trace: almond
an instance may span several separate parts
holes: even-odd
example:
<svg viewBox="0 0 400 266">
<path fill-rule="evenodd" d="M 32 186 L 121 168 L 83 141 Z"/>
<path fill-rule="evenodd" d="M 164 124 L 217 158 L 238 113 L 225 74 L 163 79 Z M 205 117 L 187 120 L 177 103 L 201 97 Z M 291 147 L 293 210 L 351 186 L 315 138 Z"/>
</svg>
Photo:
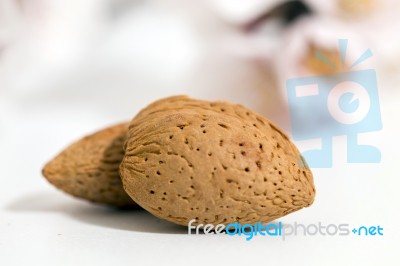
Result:
<svg viewBox="0 0 400 266">
<path fill-rule="evenodd" d="M 86 137 L 72 144 L 47 164 L 43 169 L 43 174 L 49 182 L 58 188 L 74 196 L 94 202 L 121 207 L 136 205 L 126 193 L 123 188 L 119 173 L 119 165 L 122 160 L 124 155 L 123 146 L 128 128 L 128 123 L 123 123 L 102 130 Z"/>
<path fill-rule="evenodd" d="M 125 190 L 135 202 L 154 215 L 166 220 L 182 225 L 187 225 L 190 220 L 195 219 L 196 223 L 227 224 L 237 222 L 243 224 L 247 223 L 268 222 L 312 204 L 315 196 L 315 192 L 312 173 L 297 149 L 283 132 L 269 120 L 240 105 L 236 105 L 226 102 L 212 102 L 196 100 L 181 96 L 164 99 L 156 102 L 145 109 L 131 122 L 125 146 L 125 155 L 120 166 L 120 172 Z"/>
</svg>

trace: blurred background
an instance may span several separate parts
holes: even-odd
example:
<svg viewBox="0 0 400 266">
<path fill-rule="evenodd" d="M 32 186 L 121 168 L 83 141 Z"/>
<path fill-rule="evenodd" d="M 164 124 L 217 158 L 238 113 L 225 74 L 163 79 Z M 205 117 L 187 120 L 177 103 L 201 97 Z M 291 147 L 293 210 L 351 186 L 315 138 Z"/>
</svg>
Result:
<svg viewBox="0 0 400 266">
<path fill-rule="evenodd" d="M 349 66 L 368 48 L 374 55 L 355 69 L 375 69 L 377 73 L 384 131 L 368 140 L 379 146 L 383 155 L 383 164 L 369 168 L 356 167 L 314 172 L 320 197 L 313 208 L 324 217 L 335 219 L 336 214 L 325 211 L 340 206 L 345 217 L 375 218 L 375 214 L 363 208 L 375 208 L 383 215 L 384 210 L 379 207 L 388 202 L 395 202 L 394 186 L 384 187 L 373 178 L 386 176 L 398 186 L 399 182 L 390 169 L 395 166 L 397 135 L 400 131 L 397 120 L 400 78 L 400 38 L 398 32 L 400 24 L 400 2 L 395 0 L 308 0 L 296 1 L 274 0 L 207 0 L 201 1 L 171 0 L 0 0 L 0 157 L 2 188 L 0 200 L 6 204 L 9 212 L 21 210 L 21 205 L 32 203 L 34 209 L 45 201 L 49 202 L 59 195 L 40 177 L 43 164 L 68 144 L 88 133 L 117 122 L 130 119 L 142 108 L 158 98 L 179 94 L 186 94 L 198 98 L 214 100 L 221 99 L 240 103 L 270 118 L 290 133 L 289 116 L 285 85 L 286 79 L 334 73 L 339 70 L 324 64 L 314 56 L 320 50 L 331 62 L 339 63 L 341 59 L 338 47 L 338 39 L 349 39 L 345 66 Z M 376 201 L 365 204 L 371 194 L 364 194 L 354 199 L 354 185 L 373 194 L 376 186 L 382 190 Z M 14 202 L 25 195 L 31 195 L 33 190 L 51 192 L 51 197 L 29 197 L 19 205 Z M 13 224 L 22 229 L 23 223 L 0 211 L 0 222 Z M 344 178 L 359 174 L 362 179 L 367 173 L 371 176 L 358 183 Z M 344 201 L 336 202 L 324 195 L 335 195 Z M 317 178 L 320 176 L 331 176 L 337 179 Z M 358 209 L 358 214 L 354 215 L 354 208 Z M 338 161 L 345 161 L 338 155 Z"/>
<path fill-rule="evenodd" d="M 131 119 L 139 110 L 154 100 L 171 95 L 186 94 L 199 98 L 214 100 L 219 99 L 240 103 L 270 118 L 290 133 L 290 118 L 286 94 L 286 81 L 291 78 L 330 74 L 342 70 L 320 61 L 315 53 L 320 52 L 334 64 L 340 65 L 341 56 L 338 47 L 338 39 L 349 39 L 345 62 L 346 70 L 369 48 L 373 56 L 353 69 L 376 69 L 381 97 L 392 100 L 397 91 L 394 87 L 399 84 L 400 38 L 398 34 L 400 3 L 394 0 L 339 0 L 319 1 L 253 0 L 243 1 L 221 0 L 192 1 L 178 0 L 69 0 L 0 0 L 0 138 L 4 141 L 16 140 L 15 148 L 23 146 L 22 141 L 30 141 L 25 132 L 30 133 L 37 156 L 43 160 L 82 134 L 119 121 Z M 301 118 L 307 119 L 307 111 L 298 109 Z M 52 144 L 44 146 L 44 141 Z"/>
<path fill-rule="evenodd" d="M 270 117 L 284 127 L 287 116 L 283 94 L 287 78 L 334 72 L 315 58 L 315 51 L 322 51 L 334 60 L 339 61 L 337 39 L 349 39 L 348 59 L 355 59 L 369 47 L 375 56 L 361 67 L 381 69 L 380 75 L 395 74 L 399 68 L 400 50 L 400 40 L 397 36 L 399 4 L 396 0 L 341 0 L 319 1 L 251 0 L 245 1 L 211 0 L 204 1 L 160 0 L 147 1 L 143 0 L 0 0 L 0 102 L 3 124 L 7 117 L 5 107 L 18 111 L 28 110 L 31 115 L 36 112 L 50 110 L 55 120 L 65 119 L 63 111 L 67 109 L 68 116 L 77 115 L 76 120 L 85 120 L 86 125 L 131 118 L 139 109 L 155 99 L 174 94 L 185 94 L 208 99 L 223 99 L 239 102 Z"/>
</svg>

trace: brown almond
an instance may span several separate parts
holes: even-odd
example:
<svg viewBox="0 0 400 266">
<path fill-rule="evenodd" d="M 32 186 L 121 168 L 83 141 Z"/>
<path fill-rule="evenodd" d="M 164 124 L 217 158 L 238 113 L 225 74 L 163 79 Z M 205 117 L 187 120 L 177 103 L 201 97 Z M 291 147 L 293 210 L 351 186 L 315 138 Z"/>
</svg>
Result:
<svg viewBox="0 0 400 266">
<path fill-rule="evenodd" d="M 43 169 L 43 174 L 49 182 L 58 188 L 71 195 L 97 203 L 105 204 L 119 207 L 132 206 L 136 205 L 132 199 L 127 195 L 123 188 L 119 173 L 119 165 L 122 160 L 124 155 L 123 146 L 128 128 L 128 123 L 123 123 L 104 129 L 86 137 L 72 144 L 47 164 Z"/>
<path fill-rule="evenodd" d="M 187 225 L 190 220 L 195 219 L 195 223 L 228 224 L 236 221 L 242 224 L 249 223 L 268 222 L 313 204 L 315 192 L 312 174 L 297 149 L 283 132 L 269 120 L 240 105 L 236 105 L 226 102 L 212 102 L 196 100 L 181 96 L 160 100 L 146 108 L 131 122 L 125 147 L 125 155 L 120 167 L 120 172 L 125 189 L 135 202 L 154 215 L 178 224 Z"/>
</svg>

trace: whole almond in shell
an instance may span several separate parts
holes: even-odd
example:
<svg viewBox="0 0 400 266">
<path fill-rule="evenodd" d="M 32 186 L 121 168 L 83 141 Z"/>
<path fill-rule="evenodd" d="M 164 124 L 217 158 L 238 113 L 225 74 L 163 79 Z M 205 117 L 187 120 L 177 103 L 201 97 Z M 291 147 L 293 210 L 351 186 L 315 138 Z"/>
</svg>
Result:
<svg viewBox="0 0 400 266">
<path fill-rule="evenodd" d="M 135 202 L 156 216 L 181 225 L 187 225 L 190 220 L 195 219 L 196 223 L 227 224 L 237 222 L 243 224 L 247 223 L 268 222 L 312 204 L 315 194 L 312 174 L 298 151 L 285 134 L 267 119 L 242 106 L 223 102 L 213 102 L 201 101 L 179 96 L 158 101 L 143 111 L 131 122 L 125 147 L 125 156 L 120 166 L 120 172 L 125 189 Z"/>
<path fill-rule="evenodd" d="M 123 146 L 126 136 L 128 128 L 128 123 L 123 123 L 104 129 L 86 137 L 72 144 L 47 164 L 43 169 L 43 174 L 49 182 L 58 188 L 71 195 L 97 203 L 105 204 L 119 207 L 132 206 L 136 205 L 132 199 L 124 191 L 119 173 L 119 165 L 122 160 L 124 155 Z"/>
</svg>

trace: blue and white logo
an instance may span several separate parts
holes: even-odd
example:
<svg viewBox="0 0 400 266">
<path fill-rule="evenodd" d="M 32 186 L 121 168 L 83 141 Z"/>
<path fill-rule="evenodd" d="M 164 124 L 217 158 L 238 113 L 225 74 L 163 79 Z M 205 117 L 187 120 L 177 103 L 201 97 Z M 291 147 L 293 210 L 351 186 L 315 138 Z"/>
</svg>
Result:
<svg viewBox="0 0 400 266">
<path fill-rule="evenodd" d="M 294 140 L 304 140 L 321 139 L 322 143 L 321 149 L 304 151 L 303 154 L 310 167 L 321 168 L 327 168 L 332 167 L 332 137 L 337 136 L 347 136 L 347 163 L 379 163 L 381 159 L 381 154 L 378 148 L 370 145 L 359 145 L 357 134 L 361 133 L 379 131 L 382 127 L 376 72 L 372 69 L 353 71 L 351 69 L 373 55 L 369 48 L 357 61 L 350 66 L 351 70 L 327 75 L 289 79 L 286 83 L 291 122 L 292 133 Z M 343 69 L 345 69 L 345 58 L 347 46 L 347 40 L 339 40 L 339 45 Z M 319 52 L 316 57 L 328 65 L 333 64 Z"/>
</svg>

